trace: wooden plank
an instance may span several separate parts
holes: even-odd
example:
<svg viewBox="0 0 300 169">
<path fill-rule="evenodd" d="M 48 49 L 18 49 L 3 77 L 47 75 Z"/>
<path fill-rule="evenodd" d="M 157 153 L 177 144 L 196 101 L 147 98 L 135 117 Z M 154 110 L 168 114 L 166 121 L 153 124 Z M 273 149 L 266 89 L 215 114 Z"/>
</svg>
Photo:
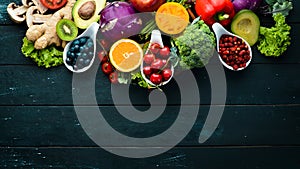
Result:
<svg viewBox="0 0 300 169">
<path fill-rule="evenodd" d="M 1 168 L 61 168 L 100 169 L 116 169 L 120 168 L 125 169 L 138 169 L 142 168 L 153 169 L 180 169 L 184 168 L 193 169 L 205 168 L 216 169 L 228 168 L 239 169 L 241 168 L 246 169 L 260 168 L 267 169 L 300 168 L 299 158 L 300 148 L 298 147 L 233 147 L 215 148 L 175 148 L 163 154 L 154 157 L 138 159 L 126 158 L 110 154 L 102 149 L 100 148 L 30 148 L 1 148 L 0 150 Z"/>
<path fill-rule="evenodd" d="M 300 105 L 291 105 L 289 106 L 226 106 L 221 120 L 214 134 L 203 144 L 198 144 L 198 138 L 208 113 L 210 106 L 201 106 L 199 111 L 197 120 L 192 129 L 180 143 L 179 146 L 188 146 L 243 145 L 245 146 L 250 145 L 260 146 L 265 145 L 299 145 L 300 141 Z M 87 135 L 84 131 L 77 117 L 73 107 L 41 106 L 0 106 L 0 147 L 13 146 L 21 147 L 62 146 L 89 146 L 97 146 Z M 98 107 L 108 123 L 117 131 L 131 137 L 142 137 L 146 138 L 157 135 L 167 130 L 174 122 L 178 115 L 180 106 L 168 106 L 162 116 L 152 122 L 144 124 L 136 123 L 126 119 L 113 107 L 105 107 Z M 144 110 L 148 107 L 142 106 L 138 106 L 138 110 Z M 179 128 L 178 133 L 184 132 Z M 164 141 L 160 146 L 165 146 Z M 113 146 L 104 144 L 103 146 Z M 187 123 L 192 123 L 188 120 Z"/>
<path fill-rule="evenodd" d="M 0 47 L 0 65 L 10 65 L 23 64 L 28 65 L 28 64 L 36 66 L 36 65 L 30 58 L 25 58 L 21 52 L 22 40 L 25 35 L 25 26 L 0 26 L 0 32 L 2 32 L 2 35 L 0 39 L 3 43 Z M 300 46 L 300 32 L 298 31 L 300 28 L 300 24 L 291 24 L 292 28 L 291 33 L 292 42 L 288 49 L 282 56 L 278 58 L 268 57 L 261 55 L 257 49 L 256 45 L 252 46 L 253 54 L 253 59 L 252 63 L 256 63 L 260 64 L 264 63 L 271 64 L 296 63 L 300 63 L 300 57 L 298 57 L 298 46 Z"/>
<path fill-rule="evenodd" d="M 263 64 L 254 64 L 249 66 L 246 70 L 239 72 L 235 72 L 226 70 L 227 84 L 227 99 L 226 104 L 296 104 L 300 103 L 300 79 L 295 77 L 298 76 L 300 69 L 298 64 L 288 64 L 284 65 L 280 64 L 267 65 Z M 77 89 L 72 89 L 72 77 L 72 73 L 63 67 L 55 68 L 48 70 L 42 68 L 27 66 L 1 66 L 0 69 L 0 105 L 69 105 L 73 104 L 72 97 L 72 91 L 76 92 Z M 114 104 L 111 93 L 111 86 L 106 76 L 100 70 L 96 76 L 95 89 L 98 104 L 103 105 L 109 105 Z M 200 104 L 211 104 L 211 88 L 208 75 L 205 69 L 194 70 L 194 75 L 198 83 L 198 87 L 200 92 Z M 137 86 L 132 86 L 128 92 L 132 104 L 141 105 L 149 104 L 148 97 L 150 92 Z M 169 104 L 181 104 L 180 93 L 179 89 L 175 82 L 171 81 L 167 86 L 163 87 L 165 93 Z M 82 74 L 83 81 L 89 89 L 88 85 L 94 85 L 94 80 L 90 75 Z M 178 79 L 182 79 L 188 82 L 190 80 L 185 76 L 185 72 L 178 75 Z M 114 91 L 120 92 L 125 89 L 121 85 L 114 86 Z M 90 98 L 90 95 L 81 94 L 85 100 Z M 121 101 L 115 104 L 126 104 L 126 102 Z M 224 104 L 224 102 L 216 102 L 212 104 Z M 219 94 L 213 91 L 215 95 Z M 184 91 L 188 91 L 187 87 Z M 186 86 L 189 87 L 189 82 Z"/>
</svg>

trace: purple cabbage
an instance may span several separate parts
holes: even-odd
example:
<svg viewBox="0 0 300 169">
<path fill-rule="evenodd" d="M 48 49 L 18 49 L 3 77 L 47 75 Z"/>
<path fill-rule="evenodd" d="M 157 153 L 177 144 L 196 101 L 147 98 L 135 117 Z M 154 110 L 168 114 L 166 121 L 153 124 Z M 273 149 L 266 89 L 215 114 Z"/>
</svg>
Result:
<svg viewBox="0 0 300 169">
<path fill-rule="evenodd" d="M 142 22 L 141 18 L 137 15 L 135 10 L 132 5 L 126 2 L 123 2 L 115 1 L 106 6 L 100 13 L 100 31 L 102 35 L 105 39 L 110 41 L 113 42 L 123 38 L 138 34 L 142 28 Z"/>
<path fill-rule="evenodd" d="M 262 1 L 263 0 L 233 0 L 232 2 L 234 6 L 235 10 L 235 12 L 238 12 L 243 9 L 248 9 L 254 11 L 256 11 L 259 7 Z"/>
</svg>

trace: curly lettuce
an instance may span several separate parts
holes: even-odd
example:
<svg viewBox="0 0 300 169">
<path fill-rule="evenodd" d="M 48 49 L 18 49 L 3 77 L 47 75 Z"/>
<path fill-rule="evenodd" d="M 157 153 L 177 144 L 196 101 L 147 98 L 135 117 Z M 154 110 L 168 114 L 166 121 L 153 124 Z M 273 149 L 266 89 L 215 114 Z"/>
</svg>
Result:
<svg viewBox="0 0 300 169">
<path fill-rule="evenodd" d="M 63 60 L 62 55 L 63 57 L 63 51 L 56 48 L 57 47 L 51 46 L 50 46 L 44 49 L 38 50 L 34 48 L 34 44 L 25 37 L 23 39 L 23 44 L 21 50 L 25 57 L 28 57 L 32 59 L 36 62 L 38 66 L 42 66 L 46 68 L 49 68 L 54 66 L 58 66 L 62 64 L 63 64 Z"/>
<path fill-rule="evenodd" d="M 291 28 L 285 21 L 285 17 L 282 13 L 278 13 L 273 16 L 275 22 L 276 22 L 275 26 L 268 28 L 264 27 L 260 27 L 259 38 L 259 42 L 257 46 L 259 51 L 266 56 L 270 56 L 277 57 L 281 56 L 287 49 L 291 42 L 290 32 Z"/>
</svg>

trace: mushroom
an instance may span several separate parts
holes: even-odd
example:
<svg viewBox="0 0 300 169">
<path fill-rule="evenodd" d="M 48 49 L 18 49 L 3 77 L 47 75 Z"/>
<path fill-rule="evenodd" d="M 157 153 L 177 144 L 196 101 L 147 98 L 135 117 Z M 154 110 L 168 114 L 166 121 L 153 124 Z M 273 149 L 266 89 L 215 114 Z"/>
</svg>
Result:
<svg viewBox="0 0 300 169">
<path fill-rule="evenodd" d="M 53 14 L 43 15 L 42 15 L 38 8 L 38 6 L 32 6 L 27 10 L 26 15 L 26 22 L 28 27 L 29 27 L 35 24 L 41 24 L 47 21 L 52 15 Z"/>
<path fill-rule="evenodd" d="M 26 19 L 24 15 L 26 12 L 28 8 L 29 7 L 23 6 L 25 5 L 21 6 L 17 5 L 14 3 L 10 3 L 7 7 L 7 11 L 10 17 L 14 22 L 18 23 L 22 23 Z"/>
<path fill-rule="evenodd" d="M 40 1 L 41 0 L 32 0 L 35 6 L 37 6 L 38 10 L 42 13 L 40 14 L 43 14 L 49 9 L 43 5 L 42 4 Z"/>
<path fill-rule="evenodd" d="M 33 4 L 32 0 L 22 0 L 23 7 L 24 6 L 29 8 L 32 4 L 33 6 Z"/>
</svg>

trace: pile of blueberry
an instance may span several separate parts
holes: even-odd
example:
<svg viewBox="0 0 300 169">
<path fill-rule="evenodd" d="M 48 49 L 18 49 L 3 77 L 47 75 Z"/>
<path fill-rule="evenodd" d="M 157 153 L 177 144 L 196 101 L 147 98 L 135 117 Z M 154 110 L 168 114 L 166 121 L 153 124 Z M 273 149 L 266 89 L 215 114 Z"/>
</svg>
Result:
<svg viewBox="0 0 300 169">
<path fill-rule="evenodd" d="M 69 49 L 67 53 L 66 62 L 68 65 L 72 66 L 75 71 L 83 68 L 89 65 L 90 65 L 92 59 L 94 54 L 94 45 L 92 39 L 88 37 L 80 37 L 82 38 L 75 39 L 70 45 Z"/>
</svg>

